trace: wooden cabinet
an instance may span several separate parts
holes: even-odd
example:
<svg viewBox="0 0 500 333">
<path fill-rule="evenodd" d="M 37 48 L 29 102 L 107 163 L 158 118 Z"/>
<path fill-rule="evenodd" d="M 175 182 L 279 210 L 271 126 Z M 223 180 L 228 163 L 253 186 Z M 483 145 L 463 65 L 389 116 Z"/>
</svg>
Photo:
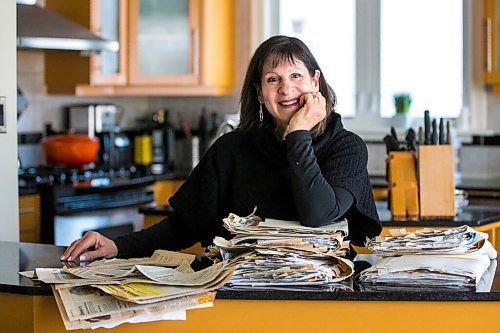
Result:
<svg viewBox="0 0 500 333">
<path fill-rule="evenodd" d="M 90 12 L 90 30 L 106 39 L 118 41 L 120 46 L 119 51 L 104 51 L 90 57 L 89 77 L 91 85 L 125 85 L 127 82 L 127 77 L 128 33 L 127 25 L 128 5 L 128 0 L 90 0 L 90 6 L 88 9 Z"/>
<path fill-rule="evenodd" d="M 20 241 L 23 242 L 39 243 L 41 241 L 40 228 L 40 199 L 38 194 L 33 194 L 31 195 L 23 195 L 19 197 L 19 219 Z"/>
<path fill-rule="evenodd" d="M 179 0 L 165 1 L 143 0 L 85 0 L 74 5 L 75 10 L 82 14 L 79 23 L 85 22 L 90 29 L 108 39 L 119 40 L 121 49 L 117 52 L 103 52 L 82 59 L 81 54 L 53 51 L 47 52 L 45 65 L 47 89 L 48 93 L 75 93 L 79 95 L 100 96 L 104 95 L 165 96 L 207 96 L 228 95 L 233 93 L 236 72 L 235 63 L 235 22 L 236 0 Z M 47 7 L 69 17 L 75 15 L 69 6 L 60 5 L 61 0 L 46 0 Z"/>
<path fill-rule="evenodd" d="M 176 192 L 179 187 L 183 184 L 184 180 L 164 180 L 155 182 L 153 192 L 154 190 L 154 196 L 156 205 L 159 206 L 168 205 L 168 199 Z"/>
</svg>

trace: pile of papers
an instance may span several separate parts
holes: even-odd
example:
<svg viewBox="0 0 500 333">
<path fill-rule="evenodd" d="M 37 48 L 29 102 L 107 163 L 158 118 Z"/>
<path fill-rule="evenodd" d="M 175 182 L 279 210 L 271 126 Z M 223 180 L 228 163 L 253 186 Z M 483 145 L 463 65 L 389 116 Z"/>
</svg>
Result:
<svg viewBox="0 0 500 333">
<path fill-rule="evenodd" d="M 234 269 L 228 265 L 227 261 L 222 261 L 200 271 L 193 271 L 190 265 L 195 259 L 194 255 L 158 250 L 150 258 L 118 259 L 96 261 L 84 267 L 64 268 L 36 268 L 35 273 L 37 278 L 43 282 L 51 284 L 57 304 L 65 326 L 67 330 L 104 327 L 110 328 L 126 322 L 142 322 L 160 320 L 185 320 L 186 310 L 213 306 L 215 296 L 214 291 L 222 286 L 229 280 Z"/>
<path fill-rule="evenodd" d="M 224 226 L 235 236 L 230 241 L 219 237 L 214 238 L 214 247 L 210 249 L 214 253 L 221 254 L 223 259 L 229 260 L 229 265 L 235 267 L 235 272 L 224 289 L 239 290 L 257 289 L 268 290 L 280 290 L 284 289 L 297 291 L 308 290 L 331 290 L 336 288 L 347 289 L 353 287 L 347 283 L 337 284 L 353 275 L 353 263 L 349 260 L 342 257 L 349 245 L 348 241 L 343 241 L 348 232 L 347 220 L 319 228 L 313 228 L 302 226 L 299 222 L 268 219 L 264 221 L 253 214 L 243 218 L 231 213 L 228 218 L 224 219 Z"/>
<path fill-rule="evenodd" d="M 414 232 L 409 232 L 404 229 L 392 229 L 389 236 L 379 236 L 366 242 L 367 248 L 382 257 L 376 264 L 359 274 L 358 279 L 365 290 L 389 290 L 393 288 L 404 287 L 415 289 L 455 289 L 459 290 L 468 289 L 477 290 L 483 278 L 482 287 L 488 287 L 488 281 L 484 282 L 485 278 L 494 274 L 487 273 L 496 265 L 496 251 L 488 240 L 488 235 L 477 231 L 467 226 L 462 226 L 446 230 L 436 230 L 428 228 L 421 229 Z"/>
<path fill-rule="evenodd" d="M 373 239 L 367 240 L 366 247 L 373 252 L 380 255 L 387 256 L 398 254 L 465 254 L 474 253 L 483 247 L 488 238 L 487 234 L 476 231 L 466 225 L 455 228 L 443 230 L 436 230 L 429 228 L 424 228 L 413 232 L 409 232 L 405 229 L 394 229 L 390 230 L 390 236 L 379 236 Z"/>
</svg>

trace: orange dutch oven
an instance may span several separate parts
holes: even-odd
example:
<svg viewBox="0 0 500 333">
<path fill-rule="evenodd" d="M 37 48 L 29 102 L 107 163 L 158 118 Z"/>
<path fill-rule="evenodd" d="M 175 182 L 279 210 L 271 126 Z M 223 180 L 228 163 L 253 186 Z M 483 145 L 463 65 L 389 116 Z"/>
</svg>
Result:
<svg viewBox="0 0 500 333">
<path fill-rule="evenodd" d="M 99 140 L 96 138 L 91 138 L 86 135 L 69 133 L 45 137 L 41 142 L 47 163 L 61 165 L 78 167 L 87 164 L 95 162 L 99 146 Z"/>
</svg>

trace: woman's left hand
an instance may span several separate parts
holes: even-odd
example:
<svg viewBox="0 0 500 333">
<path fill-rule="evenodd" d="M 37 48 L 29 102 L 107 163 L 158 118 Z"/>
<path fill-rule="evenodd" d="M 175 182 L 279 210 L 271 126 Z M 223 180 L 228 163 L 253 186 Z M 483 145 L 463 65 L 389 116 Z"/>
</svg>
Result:
<svg viewBox="0 0 500 333">
<path fill-rule="evenodd" d="M 313 92 L 305 94 L 300 97 L 301 101 L 303 104 L 302 108 L 297 111 L 292 117 L 289 122 L 288 126 L 285 132 L 283 138 L 289 133 L 298 130 L 310 130 L 320 122 L 326 117 L 326 101 L 320 92 Z"/>
</svg>

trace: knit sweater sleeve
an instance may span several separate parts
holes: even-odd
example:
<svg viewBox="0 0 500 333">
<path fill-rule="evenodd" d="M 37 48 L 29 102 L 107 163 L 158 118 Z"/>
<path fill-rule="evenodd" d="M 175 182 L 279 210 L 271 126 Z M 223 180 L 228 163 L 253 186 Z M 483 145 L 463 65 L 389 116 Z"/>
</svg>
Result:
<svg viewBox="0 0 500 333">
<path fill-rule="evenodd" d="M 297 209 L 301 223 L 306 226 L 317 227 L 330 224 L 342 217 L 350 208 L 353 204 L 354 198 L 352 194 L 344 188 L 337 186 L 331 186 L 325 179 L 317 162 L 312 145 L 312 139 L 309 131 L 301 130 L 292 132 L 286 136 L 287 156 L 291 172 L 291 182 Z"/>
</svg>

